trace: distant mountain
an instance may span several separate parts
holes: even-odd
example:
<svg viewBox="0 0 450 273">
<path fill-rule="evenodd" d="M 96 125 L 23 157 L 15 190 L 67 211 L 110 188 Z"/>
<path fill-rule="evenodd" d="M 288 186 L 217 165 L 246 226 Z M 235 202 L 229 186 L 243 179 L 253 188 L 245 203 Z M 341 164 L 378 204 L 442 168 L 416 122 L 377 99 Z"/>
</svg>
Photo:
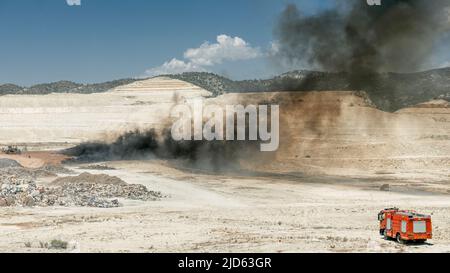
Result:
<svg viewBox="0 0 450 273">
<path fill-rule="evenodd" d="M 0 85 L 0 95 L 15 94 L 39 94 L 62 93 L 85 93 L 83 94 L 105 92 L 116 87 L 123 85 L 129 84 L 133 82 L 137 81 L 137 79 L 123 79 L 101 83 L 93 84 L 80 84 L 68 81 L 62 81 L 51 83 L 34 85 L 30 87 L 23 87 L 11 84 L 6 84 Z"/>
<path fill-rule="evenodd" d="M 168 77 L 189 82 L 205 89 L 216 95 L 226 93 L 272 91 L 325 91 L 329 90 L 344 91 L 365 91 L 374 105 L 383 110 L 388 111 L 395 111 L 402 108 L 414 105 L 434 99 L 441 99 L 450 101 L 450 68 L 446 68 L 422 72 L 405 74 L 395 73 L 385 73 L 365 75 L 355 77 L 346 73 L 337 73 L 310 71 L 294 71 L 286 73 L 271 79 L 261 80 L 252 80 L 234 81 L 211 73 L 197 72 L 187 73 L 176 75 L 168 75 Z"/>
<path fill-rule="evenodd" d="M 21 92 L 23 88 L 17 85 L 11 84 L 2 84 L 4 85 L 0 85 L 0 95 L 7 94 L 16 94 Z"/>
</svg>

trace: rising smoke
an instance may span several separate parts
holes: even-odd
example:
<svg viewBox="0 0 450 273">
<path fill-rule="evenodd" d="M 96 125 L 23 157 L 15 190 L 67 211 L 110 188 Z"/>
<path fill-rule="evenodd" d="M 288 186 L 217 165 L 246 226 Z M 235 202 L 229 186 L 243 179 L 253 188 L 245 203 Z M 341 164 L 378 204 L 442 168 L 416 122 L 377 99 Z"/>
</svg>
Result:
<svg viewBox="0 0 450 273">
<path fill-rule="evenodd" d="M 383 72 L 411 72 L 423 69 L 433 52 L 433 48 L 445 32 L 449 32 L 449 22 L 450 0 L 383 0 L 381 6 L 369 6 L 364 0 L 347 0 L 345 1 L 336 1 L 336 7 L 313 15 L 306 15 L 294 5 L 288 5 L 280 18 L 275 30 L 275 35 L 279 42 L 278 55 L 283 62 L 287 62 L 292 65 L 300 65 L 330 72 L 343 72 L 351 88 L 362 89 L 374 83 L 377 79 L 373 75 Z"/>
<path fill-rule="evenodd" d="M 259 151 L 259 142 L 251 141 L 177 141 L 173 140 L 170 130 L 165 130 L 161 133 L 153 129 L 143 131 L 137 130 L 128 132 L 120 136 L 113 143 L 101 142 L 93 142 L 83 143 L 74 147 L 62 151 L 63 154 L 73 157 L 69 162 L 97 162 L 119 160 L 139 160 L 159 158 L 160 159 L 177 159 L 185 166 L 210 171 L 218 172 L 240 170 L 240 159 L 249 159 L 255 156 Z"/>
<path fill-rule="evenodd" d="M 337 1 L 337 8 L 312 15 L 306 15 L 294 5 L 287 6 L 276 27 L 275 34 L 279 43 L 277 56 L 283 61 L 294 65 L 301 64 L 320 70 L 339 73 L 310 73 L 301 80 L 293 79 L 291 83 L 285 79 L 275 87 L 279 90 L 336 90 L 336 85 L 340 91 L 344 88 L 369 91 L 369 95 L 374 95 L 370 90 L 386 90 L 390 92 L 389 96 L 396 96 L 400 89 L 394 83 L 383 87 L 376 86 L 382 72 L 409 72 L 420 70 L 432 54 L 435 45 L 445 32 L 449 31 L 449 22 L 450 0 L 382 0 L 382 6 L 368 6 L 364 0 Z M 254 160 L 259 153 L 259 142 L 221 141 L 174 141 L 167 130 L 159 135 L 155 130 L 143 131 L 136 131 L 125 134 L 112 143 L 86 143 L 65 151 L 64 153 L 73 156 L 79 161 L 99 161 L 133 159 L 142 159 L 154 157 L 172 159 L 182 159 L 192 166 L 217 171 L 239 168 L 239 159 Z M 305 130 L 312 130 L 318 137 L 323 133 L 316 130 L 324 121 L 324 117 L 337 118 L 340 114 L 340 107 L 330 108 L 318 101 L 305 107 L 311 108 L 307 112 L 317 111 L 319 113 L 307 121 Z M 332 77 L 332 81 L 323 81 L 324 77 L 328 78 Z M 325 120 L 329 125 L 335 120 Z M 386 98 L 381 93 L 380 98 Z"/>
</svg>

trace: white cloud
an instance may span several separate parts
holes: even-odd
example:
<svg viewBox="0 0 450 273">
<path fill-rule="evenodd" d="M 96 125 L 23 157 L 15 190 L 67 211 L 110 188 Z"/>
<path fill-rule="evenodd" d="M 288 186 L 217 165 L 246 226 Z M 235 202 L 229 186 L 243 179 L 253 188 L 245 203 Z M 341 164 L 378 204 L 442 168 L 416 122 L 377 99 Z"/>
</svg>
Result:
<svg viewBox="0 0 450 273">
<path fill-rule="evenodd" d="M 67 5 L 72 6 L 81 6 L 81 0 L 66 0 Z"/>
<path fill-rule="evenodd" d="M 188 49 L 184 53 L 184 57 L 185 61 L 176 59 L 166 62 L 161 66 L 149 69 L 145 72 L 145 76 L 154 76 L 164 74 L 177 74 L 185 72 L 203 71 L 207 71 L 206 67 L 209 67 L 220 64 L 227 61 L 234 61 L 254 59 L 263 56 L 260 49 L 253 47 L 240 37 L 233 37 L 226 35 L 219 35 L 217 38 L 217 43 L 204 42 L 200 47 Z"/>
<path fill-rule="evenodd" d="M 149 76 L 154 76 L 168 74 L 178 74 L 186 72 L 192 72 L 197 71 L 197 72 L 201 71 L 205 71 L 203 68 L 196 65 L 190 62 L 187 62 L 173 58 L 173 59 L 169 61 L 158 67 L 152 68 L 145 71 L 145 73 L 144 77 Z"/>
<path fill-rule="evenodd" d="M 217 43 L 211 44 L 208 42 L 203 43 L 200 47 L 189 49 L 184 53 L 184 57 L 192 62 L 192 63 L 203 66 L 210 66 L 223 63 L 225 61 L 232 61 L 253 59 L 259 57 L 261 54 L 259 48 L 254 48 L 241 38 L 237 37 L 232 37 L 225 35 L 219 35 L 217 38 Z"/>
</svg>

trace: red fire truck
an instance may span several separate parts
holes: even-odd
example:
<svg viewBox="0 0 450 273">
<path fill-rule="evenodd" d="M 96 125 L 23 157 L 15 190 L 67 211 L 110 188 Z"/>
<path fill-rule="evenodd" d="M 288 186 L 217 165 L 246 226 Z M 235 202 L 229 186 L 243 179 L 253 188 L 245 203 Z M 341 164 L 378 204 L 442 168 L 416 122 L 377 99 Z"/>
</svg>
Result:
<svg viewBox="0 0 450 273">
<path fill-rule="evenodd" d="M 386 240 L 390 238 L 395 239 L 400 243 L 411 242 L 424 242 L 429 239 L 432 239 L 432 227 L 431 216 L 419 214 L 414 211 L 404 210 L 400 210 L 397 208 L 388 208 L 381 211 L 378 215 L 378 219 L 380 222 L 380 235 L 383 235 Z"/>
</svg>

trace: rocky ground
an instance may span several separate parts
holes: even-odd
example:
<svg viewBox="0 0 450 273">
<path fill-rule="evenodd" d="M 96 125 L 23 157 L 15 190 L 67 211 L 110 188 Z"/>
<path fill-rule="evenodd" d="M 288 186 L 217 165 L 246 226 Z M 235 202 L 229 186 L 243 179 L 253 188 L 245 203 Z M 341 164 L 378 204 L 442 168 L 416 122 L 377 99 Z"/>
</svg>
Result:
<svg viewBox="0 0 450 273">
<path fill-rule="evenodd" d="M 187 171 L 166 162 L 152 160 L 136 162 L 110 162 L 106 164 L 115 170 L 91 170 L 92 174 L 100 174 L 116 177 L 131 184 L 139 184 L 153 190 L 161 191 L 166 196 L 158 201 L 145 201 L 128 198 L 121 199 L 123 206 L 110 208 L 71 206 L 17 206 L 0 208 L 0 251 L 9 252 L 193 252 L 450 252 L 450 196 L 419 191 L 403 191 L 399 188 L 380 191 L 379 184 L 382 180 L 361 180 L 348 177 L 315 176 L 297 177 L 266 177 L 262 176 L 218 175 Z M 434 238 L 424 245 L 401 245 L 391 241 L 385 241 L 378 233 L 377 213 L 380 209 L 394 206 L 414 210 L 433 215 Z M 84 172 L 77 166 L 68 166 L 75 173 L 70 176 L 76 177 Z M 52 184 L 53 179 L 38 179 L 41 185 Z M 52 247 L 52 243 L 57 246 L 66 243 L 64 248 Z"/>
<path fill-rule="evenodd" d="M 149 191 L 144 185 L 128 184 L 119 178 L 102 174 L 95 175 L 87 173 L 83 173 L 77 176 L 69 176 L 61 177 L 56 179 L 48 185 L 41 185 L 36 181 L 40 177 L 56 176 L 56 173 L 46 170 L 51 168 L 46 168 L 35 170 L 31 170 L 21 167 L 17 167 L 18 163 L 16 162 L 16 167 L 0 168 L 0 207 L 10 207 L 15 206 L 30 207 L 64 206 L 109 208 L 122 206 L 117 198 L 122 198 L 134 200 L 151 201 L 159 200 L 162 196 L 159 192 Z M 59 171 L 65 171 L 61 167 Z"/>
</svg>

